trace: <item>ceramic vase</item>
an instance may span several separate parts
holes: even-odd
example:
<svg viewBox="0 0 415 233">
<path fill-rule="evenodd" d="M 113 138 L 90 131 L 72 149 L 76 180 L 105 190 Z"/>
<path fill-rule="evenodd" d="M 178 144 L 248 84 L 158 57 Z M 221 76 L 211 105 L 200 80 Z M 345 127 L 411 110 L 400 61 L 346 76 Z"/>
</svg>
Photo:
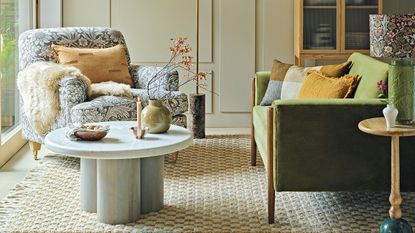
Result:
<svg viewBox="0 0 415 233">
<path fill-rule="evenodd" d="M 141 113 L 142 118 L 143 126 L 148 128 L 148 132 L 157 134 L 161 133 L 165 133 L 169 130 L 171 122 L 172 122 L 172 115 L 170 111 L 163 104 L 161 100 L 149 100 L 149 104 L 142 111 L 142 115 Z"/>
<path fill-rule="evenodd" d="M 413 115 L 414 107 L 414 90 L 415 86 L 414 83 L 415 71 L 414 66 L 411 60 L 405 59 L 396 59 L 391 62 L 389 67 L 388 76 L 388 88 L 390 103 L 397 109 L 399 113 L 396 120 L 398 124 L 407 125 L 412 125 L 414 114 Z"/>
<path fill-rule="evenodd" d="M 385 118 L 387 128 L 393 128 L 395 125 L 396 119 L 398 115 L 398 110 L 392 105 L 388 104 L 383 110 L 383 114 Z"/>
<path fill-rule="evenodd" d="M 205 94 L 190 94 L 189 97 L 189 111 L 191 115 L 190 120 L 190 126 L 191 130 L 193 133 L 194 138 L 199 138 L 197 139 L 205 138 Z"/>
</svg>

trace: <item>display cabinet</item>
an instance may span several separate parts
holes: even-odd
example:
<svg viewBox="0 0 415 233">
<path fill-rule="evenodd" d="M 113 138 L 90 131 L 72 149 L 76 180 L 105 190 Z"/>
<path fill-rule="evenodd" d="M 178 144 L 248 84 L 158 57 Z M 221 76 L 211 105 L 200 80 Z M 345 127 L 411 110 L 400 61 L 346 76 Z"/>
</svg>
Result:
<svg viewBox="0 0 415 233">
<path fill-rule="evenodd" d="M 344 59 L 353 52 L 369 53 L 369 14 L 381 14 L 382 10 L 382 0 L 294 0 L 294 9 L 295 13 L 294 20 L 294 43 L 295 61 L 297 65 L 303 65 L 305 59 Z"/>
</svg>

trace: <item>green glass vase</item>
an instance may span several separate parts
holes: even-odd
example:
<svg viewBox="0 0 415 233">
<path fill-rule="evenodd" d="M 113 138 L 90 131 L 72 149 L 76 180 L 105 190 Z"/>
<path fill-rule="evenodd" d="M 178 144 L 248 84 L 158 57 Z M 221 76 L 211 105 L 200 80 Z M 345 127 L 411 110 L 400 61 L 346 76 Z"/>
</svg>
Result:
<svg viewBox="0 0 415 233">
<path fill-rule="evenodd" d="M 396 60 L 392 60 L 389 66 L 388 79 L 388 85 L 389 99 L 390 103 L 398 110 L 398 115 L 396 121 L 397 124 L 406 125 L 410 125 L 413 123 L 414 101 L 414 82 L 415 74 L 414 63 L 409 59 L 398 59 Z"/>
</svg>

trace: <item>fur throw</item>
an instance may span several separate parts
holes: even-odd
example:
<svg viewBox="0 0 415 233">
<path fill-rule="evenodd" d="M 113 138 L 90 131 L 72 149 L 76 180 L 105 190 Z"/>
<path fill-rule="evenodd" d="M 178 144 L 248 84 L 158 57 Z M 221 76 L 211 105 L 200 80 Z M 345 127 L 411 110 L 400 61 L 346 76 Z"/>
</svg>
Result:
<svg viewBox="0 0 415 233">
<path fill-rule="evenodd" d="M 35 131 L 41 135 L 45 135 L 49 130 L 58 117 L 60 111 L 59 94 L 60 80 L 66 76 L 70 76 L 82 79 L 90 87 L 90 80 L 86 77 L 75 67 L 62 65 L 51 62 L 35 62 L 23 70 L 18 73 L 17 85 L 23 100 L 23 110 L 28 119 Z"/>
<path fill-rule="evenodd" d="M 39 135 L 45 135 L 50 129 L 55 122 L 60 112 L 60 104 L 59 93 L 60 81 L 64 76 L 69 76 L 81 79 L 87 84 L 87 94 L 89 99 L 105 95 L 109 95 L 127 97 L 132 97 L 131 89 L 129 85 L 112 82 L 110 81 L 91 85 L 91 81 L 76 68 L 72 66 L 63 65 L 50 62 L 36 62 L 19 72 L 17 80 L 17 85 L 23 101 L 23 110 L 31 125 Z"/>
<path fill-rule="evenodd" d="M 111 81 L 106 81 L 108 82 L 95 83 L 91 85 L 91 91 L 90 98 L 92 99 L 96 98 L 100 96 L 108 96 L 108 95 L 124 97 L 133 97 L 130 86 L 126 84 L 118 83 Z"/>
</svg>

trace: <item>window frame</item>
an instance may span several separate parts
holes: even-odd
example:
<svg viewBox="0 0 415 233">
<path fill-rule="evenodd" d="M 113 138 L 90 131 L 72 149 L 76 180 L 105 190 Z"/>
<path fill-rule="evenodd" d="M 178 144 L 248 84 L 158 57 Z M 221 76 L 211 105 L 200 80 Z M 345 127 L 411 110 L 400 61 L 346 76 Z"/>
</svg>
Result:
<svg viewBox="0 0 415 233">
<path fill-rule="evenodd" d="M 15 127 L 6 135 L 3 135 L 1 131 L 1 113 L 0 116 L 0 168 L 15 155 L 28 141 L 23 138 L 22 132 L 21 121 L 19 121 Z M 37 10 L 33 10 L 38 8 L 38 0 L 28 1 L 26 0 L 15 0 L 18 5 L 18 30 L 19 34 L 28 29 L 35 27 L 34 23 L 37 16 Z M 17 98 L 16 104 L 19 104 L 20 95 L 16 94 Z M 1 102 L 2 93 L 0 93 L 0 111 L 2 107 Z M 18 38 L 15 39 L 18 41 Z"/>
</svg>

